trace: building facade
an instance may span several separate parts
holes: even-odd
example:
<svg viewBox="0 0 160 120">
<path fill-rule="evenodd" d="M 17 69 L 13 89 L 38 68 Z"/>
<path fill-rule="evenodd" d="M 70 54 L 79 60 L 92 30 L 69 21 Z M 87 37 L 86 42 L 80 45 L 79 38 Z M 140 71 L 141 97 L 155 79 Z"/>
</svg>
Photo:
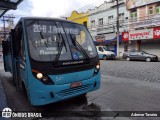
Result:
<svg viewBox="0 0 160 120">
<path fill-rule="evenodd" d="M 76 11 L 74 11 L 72 12 L 70 17 L 66 17 L 68 18 L 66 19 L 77 23 L 84 24 L 87 28 L 88 26 L 88 12 L 83 13 L 79 13 Z"/>
<path fill-rule="evenodd" d="M 126 2 L 126 6 L 128 10 L 130 15 L 129 26 L 129 31 L 123 33 L 123 41 L 126 41 L 126 51 L 133 50 L 138 50 L 138 51 L 142 50 L 159 56 L 160 58 L 160 0 L 127 0 Z"/>
<path fill-rule="evenodd" d="M 127 31 L 128 31 L 128 23 L 127 25 L 129 15 L 127 9 L 126 11 L 125 1 L 123 0 L 119 0 L 118 5 L 117 4 L 116 2 L 111 2 L 109 3 L 105 1 L 103 4 L 98 7 L 94 8 L 96 9 L 89 10 L 89 26 L 88 28 L 94 41 L 95 41 L 98 43 L 102 43 L 107 46 L 108 46 L 109 49 L 116 53 L 117 53 L 117 49 L 119 49 L 119 55 L 122 55 L 124 50 L 124 46 L 122 41 L 122 37 L 121 36 L 122 32 Z M 119 48 L 117 48 L 117 8 L 118 6 L 119 19 Z"/>
</svg>

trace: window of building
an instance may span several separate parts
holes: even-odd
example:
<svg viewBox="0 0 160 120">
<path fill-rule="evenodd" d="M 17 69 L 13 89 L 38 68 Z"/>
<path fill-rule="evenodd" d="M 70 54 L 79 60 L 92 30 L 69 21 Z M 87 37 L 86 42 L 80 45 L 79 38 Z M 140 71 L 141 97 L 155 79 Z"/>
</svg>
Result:
<svg viewBox="0 0 160 120">
<path fill-rule="evenodd" d="M 113 23 L 113 14 L 112 16 L 108 16 L 108 23 L 111 24 Z"/>
<path fill-rule="evenodd" d="M 156 14 L 160 14 L 160 3 L 157 3 L 156 6 Z"/>
<path fill-rule="evenodd" d="M 119 22 L 120 24 L 124 22 L 124 13 L 120 13 L 119 16 Z"/>
<path fill-rule="evenodd" d="M 88 27 L 87 26 L 87 21 L 83 22 L 84 26 Z"/>
<path fill-rule="evenodd" d="M 98 21 L 98 25 L 101 26 L 103 25 L 103 18 L 100 18 Z"/>
<path fill-rule="evenodd" d="M 130 16 L 131 20 L 137 20 L 137 10 L 135 9 L 130 12 Z"/>
<path fill-rule="evenodd" d="M 153 7 L 149 7 L 148 10 L 148 15 L 153 15 Z"/>
<path fill-rule="evenodd" d="M 132 12 L 130 15 L 131 18 L 137 18 L 137 12 Z"/>
<path fill-rule="evenodd" d="M 124 13 L 120 13 L 119 15 L 119 19 L 122 20 L 124 19 Z"/>
<path fill-rule="evenodd" d="M 91 23 L 91 27 L 95 27 L 95 20 L 92 20 Z"/>
</svg>

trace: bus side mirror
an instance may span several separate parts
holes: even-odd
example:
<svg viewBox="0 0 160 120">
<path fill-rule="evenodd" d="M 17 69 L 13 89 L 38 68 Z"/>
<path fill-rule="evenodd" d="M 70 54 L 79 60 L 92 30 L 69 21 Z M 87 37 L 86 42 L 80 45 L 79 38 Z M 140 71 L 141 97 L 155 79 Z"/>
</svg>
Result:
<svg viewBox="0 0 160 120">
<path fill-rule="evenodd" d="M 11 41 L 13 48 L 13 56 L 17 56 L 17 46 L 16 42 L 17 44 L 16 37 L 16 33 L 14 29 L 11 29 L 10 37 L 12 38 L 10 38 L 12 42 Z"/>
<path fill-rule="evenodd" d="M 5 55 L 11 54 L 10 53 L 10 41 L 2 41 L 3 53 Z"/>
<path fill-rule="evenodd" d="M 15 30 L 13 29 L 11 29 L 11 37 L 14 42 L 15 40 Z"/>
</svg>

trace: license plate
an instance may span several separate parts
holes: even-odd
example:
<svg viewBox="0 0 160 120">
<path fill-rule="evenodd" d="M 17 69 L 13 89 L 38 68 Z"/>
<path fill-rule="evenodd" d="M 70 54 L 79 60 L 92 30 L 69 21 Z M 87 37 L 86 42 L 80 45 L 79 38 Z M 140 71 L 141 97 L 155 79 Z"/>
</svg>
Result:
<svg viewBox="0 0 160 120">
<path fill-rule="evenodd" d="M 82 85 L 82 82 L 75 82 L 70 84 L 70 88 L 78 87 Z"/>
</svg>

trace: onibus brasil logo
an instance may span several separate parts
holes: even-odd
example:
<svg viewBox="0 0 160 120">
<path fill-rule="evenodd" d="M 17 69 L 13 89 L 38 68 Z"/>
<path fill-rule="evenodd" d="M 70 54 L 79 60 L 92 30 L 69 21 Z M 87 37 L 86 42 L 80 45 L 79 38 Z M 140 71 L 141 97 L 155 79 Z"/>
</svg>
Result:
<svg viewBox="0 0 160 120">
<path fill-rule="evenodd" d="M 33 112 L 14 112 L 9 108 L 4 108 L 2 111 L 2 117 L 6 118 L 15 117 L 42 117 L 41 113 Z"/>
<path fill-rule="evenodd" d="M 12 116 L 12 110 L 9 108 L 4 108 L 2 111 L 2 117 L 9 118 Z"/>
</svg>

